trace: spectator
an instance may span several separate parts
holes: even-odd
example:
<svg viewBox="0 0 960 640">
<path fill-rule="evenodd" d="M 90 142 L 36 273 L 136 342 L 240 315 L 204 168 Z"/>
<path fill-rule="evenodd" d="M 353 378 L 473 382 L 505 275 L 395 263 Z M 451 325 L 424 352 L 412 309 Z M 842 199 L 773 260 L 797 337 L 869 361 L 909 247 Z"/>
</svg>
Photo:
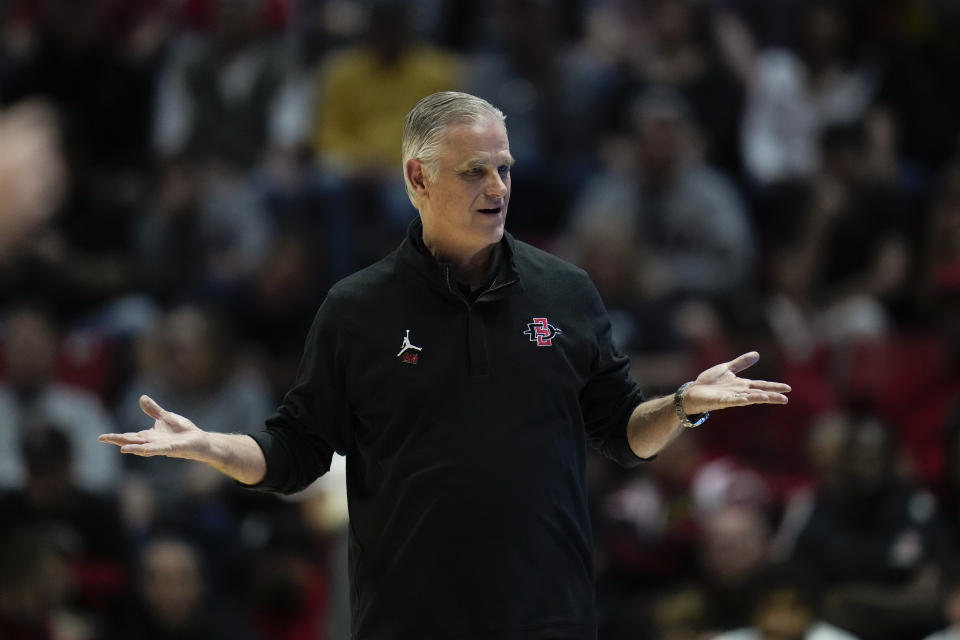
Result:
<svg viewBox="0 0 960 640">
<path fill-rule="evenodd" d="M 754 579 L 750 627 L 727 632 L 716 636 L 715 640 L 857 640 L 854 636 L 821 620 L 819 613 L 819 595 L 813 582 L 803 571 L 789 567 L 771 567 Z"/>
<path fill-rule="evenodd" d="M 126 619 L 118 638 L 123 640 L 251 640 L 255 637 L 241 618 L 224 610 L 207 588 L 201 559 L 187 542 L 174 538 L 160 538 L 149 543 L 140 554 L 138 603 L 125 611 Z"/>
<path fill-rule="evenodd" d="M 271 248 L 266 259 L 246 287 L 230 301 L 230 312 L 235 324 L 249 344 L 256 345 L 257 363 L 269 382 L 273 397 L 278 401 L 296 375 L 304 339 L 325 291 L 333 279 L 322 265 L 322 258 L 314 251 L 313 234 L 308 232 L 298 234 L 291 231 L 278 237 Z"/>
<path fill-rule="evenodd" d="M 0 537 L 0 636 L 6 640 L 92 640 L 96 637 L 92 625 L 82 616 L 71 611 L 66 605 L 70 587 L 67 568 L 51 541 L 45 536 L 29 528 L 22 528 Z"/>
<path fill-rule="evenodd" d="M 59 134 L 53 112 L 43 103 L 28 103 L 0 112 L 0 139 L 5 140 L 0 156 L 0 268 L 24 250 L 27 238 L 53 214 L 63 194 L 66 172 L 60 147 Z"/>
<path fill-rule="evenodd" d="M 63 131 L 65 158 L 69 176 L 64 200 L 54 219 L 39 232 L 11 269 L 13 277 L 6 280 L 6 295 L 40 295 L 61 314 L 77 314 L 95 309 L 128 289 L 132 212 L 143 189 L 142 170 L 147 165 L 149 108 L 154 68 L 127 57 L 107 36 L 107 3 L 100 0 L 43 0 L 20 8 L 30 19 L 32 47 L 13 65 L 2 97 L 5 103 L 29 97 L 43 97 L 54 107 Z"/>
<path fill-rule="evenodd" d="M 71 444 L 64 432 L 48 426 L 42 426 L 26 433 L 21 448 L 24 467 L 27 471 L 24 488 L 0 493 L 0 537 L 20 527 L 25 527 L 56 544 L 71 575 L 77 602 L 102 618 L 111 604 L 115 603 L 126 587 L 127 545 L 116 502 L 113 498 L 92 493 L 77 487 L 74 480 Z"/>
<path fill-rule="evenodd" d="M 704 621 L 706 628 L 716 630 L 728 630 L 748 626 L 750 621 L 750 589 L 757 574 L 767 567 L 770 558 L 771 532 L 766 516 L 758 506 L 747 504 L 729 504 L 708 515 L 703 526 L 701 579 L 704 607 Z"/>
<path fill-rule="evenodd" d="M 401 159 L 399 142 L 403 120 L 408 109 L 421 98 L 433 92 L 457 88 L 461 81 L 457 60 L 449 53 L 431 46 L 415 37 L 411 22 L 411 8 L 408 3 L 386 0 L 370 6 L 363 42 L 333 54 L 318 74 L 313 122 L 313 152 L 322 172 L 330 174 L 346 188 L 350 218 L 357 231 L 354 237 L 361 264 L 367 264 L 386 252 L 384 248 L 393 245 L 398 227 L 403 228 L 415 215 L 403 193 L 402 175 L 396 169 Z"/>
<path fill-rule="evenodd" d="M 696 120 L 702 125 L 707 161 L 732 175 L 739 175 L 741 168 L 739 144 L 740 119 L 744 98 L 742 85 L 717 54 L 713 46 L 710 25 L 712 8 L 709 4 L 692 0 L 654 0 L 639 3 L 639 9 L 625 3 L 619 9 L 618 22 L 610 27 L 616 30 L 631 29 L 622 42 L 622 54 L 633 76 L 629 82 L 635 93 L 649 87 L 669 86 L 677 90 L 689 104 Z"/>
<path fill-rule="evenodd" d="M 823 171 L 813 180 L 808 211 L 795 227 L 771 210 L 769 219 L 762 222 L 766 236 L 783 249 L 772 253 L 778 294 L 791 301 L 799 314 L 806 314 L 815 338 L 834 344 L 846 344 L 854 340 L 879 337 L 888 332 L 895 314 L 903 315 L 905 307 L 913 301 L 908 291 L 909 277 L 915 258 L 912 251 L 911 203 L 896 181 L 896 175 L 892 168 L 877 165 L 877 153 L 870 148 L 879 143 L 867 140 L 867 127 L 857 126 L 826 128 L 822 138 Z M 880 120 L 892 125 L 882 112 L 871 115 L 871 137 L 876 138 Z"/>
<path fill-rule="evenodd" d="M 895 466 L 897 449 L 891 430 L 873 415 L 848 415 L 837 427 L 842 428 L 841 464 L 837 475 L 825 474 L 836 483 L 820 487 L 805 518 L 792 518 L 786 522 L 795 530 L 787 537 L 796 541 L 789 552 L 792 560 L 816 570 L 824 582 L 831 585 L 825 615 L 865 637 L 883 639 L 915 636 L 930 622 L 932 598 L 931 569 L 943 561 L 946 548 L 935 499 L 929 492 L 911 485 L 898 477 Z"/>
<path fill-rule="evenodd" d="M 97 397 L 88 391 L 59 383 L 55 377 L 59 337 L 50 318 L 36 308 L 22 307 L 9 312 L 3 330 L 3 357 L 6 379 L 0 386 L 0 487 L 22 487 L 25 480 L 18 444 L 32 429 L 45 424 L 53 424 L 65 429 L 75 453 L 76 480 L 81 488 L 94 491 L 104 491 L 118 483 L 120 476 L 120 461 L 95 440 L 103 429 L 114 428 L 114 422 Z"/>
<path fill-rule="evenodd" d="M 297 79 L 292 58 L 276 40 L 265 35 L 260 17 L 261 2 L 257 0 L 215 0 L 212 4 L 213 21 L 211 31 L 206 38 L 177 40 L 158 84 L 154 143 L 162 157 L 187 156 L 204 166 L 211 164 L 242 172 L 260 164 L 272 147 L 294 145 L 301 125 L 289 124 L 295 133 L 285 135 L 283 118 L 290 108 L 297 113 Z"/>
<path fill-rule="evenodd" d="M 156 199 L 144 208 L 135 228 L 139 284 L 163 302 L 177 303 L 200 295 L 223 300 L 235 295 L 263 264 L 273 238 L 274 228 L 265 198 L 254 182 L 237 173 L 185 160 L 165 163 L 158 172 L 155 186 Z"/>
<path fill-rule="evenodd" d="M 575 254 L 584 255 L 598 234 L 612 233 L 632 240 L 640 289 L 634 293 L 649 300 L 667 300 L 687 296 L 711 298 L 728 293 L 747 282 L 753 251 L 751 227 L 739 195 L 729 181 L 699 159 L 692 138 L 695 125 L 683 100 L 672 90 L 658 89 L 643 94 L 636 102 L 632 159 L 636 166 L 624 172 L 614 166 L 589 182 L 575 205 L 570 233 Z"/>
<path fill-rule="evenodd" d="M 392 172 L 401 158 L 398 144 L 403 118 L 410 106 L 429 93 L 454 88 L 459 81 L 456 60 L 449 54 L 416 39 L 410 23 L 410 9 L 400 2 L 387 0 L 371 6 L 364 43 L 335 54 L 319 77 L 314 125 L 314 151 L 321 162 L 351 174 Z"/>
<path fill-rule="evenodd" d="M 826 125 L 855 123 L 865 112 L 875 89 L 871 74 L 864 68 L 856 68 L 848 58 L 849 27 L 839 6 L 829 2 L 816 2 L 807 4 L 800 22 L 801 43 L 797 52 L 782 48 L 770 48 L 757 51 L 752 36 L 738 17 L 731 12 L 722 12 L 717 21 L 718 39 L 728 63 L 746 87 L 747 102 L 743 114 L 742 147 L 744 162 L 750 177 L 757 183 L 764 185 L 783 180 L 812 176 L 821 166 L 817 144 Z"/>
</svg>

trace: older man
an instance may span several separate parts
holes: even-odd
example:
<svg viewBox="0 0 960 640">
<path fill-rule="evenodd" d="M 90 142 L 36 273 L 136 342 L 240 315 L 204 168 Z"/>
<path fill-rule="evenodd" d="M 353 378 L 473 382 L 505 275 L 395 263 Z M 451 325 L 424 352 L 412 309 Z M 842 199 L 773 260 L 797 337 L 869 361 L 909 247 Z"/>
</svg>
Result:
<svg viewBox="0 0 960 640">
<path fill-rule="evenodd" d="M 403 171 L 409 197 L 420 213 L 400 247 L 384 259 L 333 286 L 308 336 L 298 380 L 262 433 L 251 436 L 208 433 L 143 396 L 141 406 L 155 421 L 151 430 L 102 436 L 126 453 L 197 459 L 258 490 L 296 492 L 328 469 L 333 451 L 346 455 L 351 524 L 352 617 L 354 637 L 366 640 L 454 638 L 471 639 L 595 638 L 592 542 L 585 487 L 585 439 L 622 465 L 633 465 L 655 454 L 684 428 L 702 421 L 708 411 L 739 405 L 786 402 L 787 385 L 741 379 L 737 373 L 757 360 L 755 352 L 707 370 L 673 396 L 645 401 L 628 374 L 629 362 L 611 345 L 610 326 L 600 298 L 584 272 L 511 237 L 503 230 L 510 198 L 511 155 L 502 112 L 480 98 L 448 91 L 423 98 L 408 114 L 403 128 Z"/>
</svg>

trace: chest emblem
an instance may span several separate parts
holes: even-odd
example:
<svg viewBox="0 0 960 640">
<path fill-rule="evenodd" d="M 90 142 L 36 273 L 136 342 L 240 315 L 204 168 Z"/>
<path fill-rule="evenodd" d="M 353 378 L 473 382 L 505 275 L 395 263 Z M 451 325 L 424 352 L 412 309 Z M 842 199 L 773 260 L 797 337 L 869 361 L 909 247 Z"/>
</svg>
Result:
<svg viewBox="0 0 960 640">
<path fill-rule="evenodd" d="M 552 346 L 552 342 L 555 337 L 562 333 L 561 329 L 549 323 L 547 318 L 543 317 L 538 318 L 534 317 L 531 322 L 527 324 L 527 328 L 522 334 L 528 336 L 529 340 L 536 343 L 538 347 L 547 347 Z"/>
<path fill-rule="evenodd" d="M 410 332 L 407 328 L 405 337 L 403 339 L 400 350 L 396 357 L 400 359 L 402 363 L 416 365 L 418 363 L 421 347 L 412 344 L 409 337 Z"/>
</svg>

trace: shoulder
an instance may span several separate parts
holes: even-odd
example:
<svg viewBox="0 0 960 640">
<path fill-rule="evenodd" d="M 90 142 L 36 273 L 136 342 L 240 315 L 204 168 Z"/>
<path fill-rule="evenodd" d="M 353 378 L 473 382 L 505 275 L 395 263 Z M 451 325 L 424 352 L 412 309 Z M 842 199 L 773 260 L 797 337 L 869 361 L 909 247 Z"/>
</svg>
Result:
<svg viewBox="0 0 960 640">
<path fill-rule="evenodd" d="M 532 276 L 536 278 L 545 277 L 552 281 L 574 284 L 590 285 L 589 277 L 583 269 L 546 251 L 515 238 L 511 238 L 511 245 L 514 250 L 514 258 L 522 277 Z"/>
<path fill-rule="evenodd" d="M 593 315 L 600 312 L 603 305 L 597 290 L 586 271 L 579 267 L 543 250 L 513 238 L 514 258 L 525 292 L 536 299 L 557 301 L 575 309 L 580 313 Z"/>
<path fill-rule="evenodd" d="M 340 315 L 348 315 L 355 311 L 367 310 L 372 306 L 385 305 L 403 281 L 398 271 L 398 251 L 395 250 L 388 255 L 375 263 L 341 279 L 330 288 L 320 310 L 324 312 Z"/>
</svg>

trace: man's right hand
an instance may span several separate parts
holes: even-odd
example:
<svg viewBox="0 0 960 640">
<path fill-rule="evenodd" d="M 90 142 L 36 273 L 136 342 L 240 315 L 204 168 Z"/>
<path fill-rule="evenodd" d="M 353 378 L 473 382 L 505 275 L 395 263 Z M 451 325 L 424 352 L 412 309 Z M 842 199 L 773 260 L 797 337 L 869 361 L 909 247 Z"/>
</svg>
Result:
<svg viewBox="0 0 960 640">
<path fill-rule="evenodd" d="M 158 455 L 204 461 L 209 461 L 209 434 L 199 428 L 187 418 L 165 410 L 147 395 L 141 395 L 139 402 L 141 409 L 155 421 L 152 428 L 137 432 L 102 434 L 98 439 L 102 442 L 118 445 L 122 453 L 148 457 Z"/>
<path fill-rule="evenodd" d="M 139 401 L 141 409 L 154 420 L 153 427 L 142 431 L 116 434 L 102 434 L 98 439 L 102 442 L 118 445 L 122 453 L 148 457 L 153 456 L 163 456 L 201 461 L 221 472 L 245 484 L 257 484 L 266 474 L 266 461 L 259 446 L 250 436 L 209 432 L 199 428 L 190 420 L 182 416 L 165 410 L 149 397 L 143 394 Z"/>
</svg>

